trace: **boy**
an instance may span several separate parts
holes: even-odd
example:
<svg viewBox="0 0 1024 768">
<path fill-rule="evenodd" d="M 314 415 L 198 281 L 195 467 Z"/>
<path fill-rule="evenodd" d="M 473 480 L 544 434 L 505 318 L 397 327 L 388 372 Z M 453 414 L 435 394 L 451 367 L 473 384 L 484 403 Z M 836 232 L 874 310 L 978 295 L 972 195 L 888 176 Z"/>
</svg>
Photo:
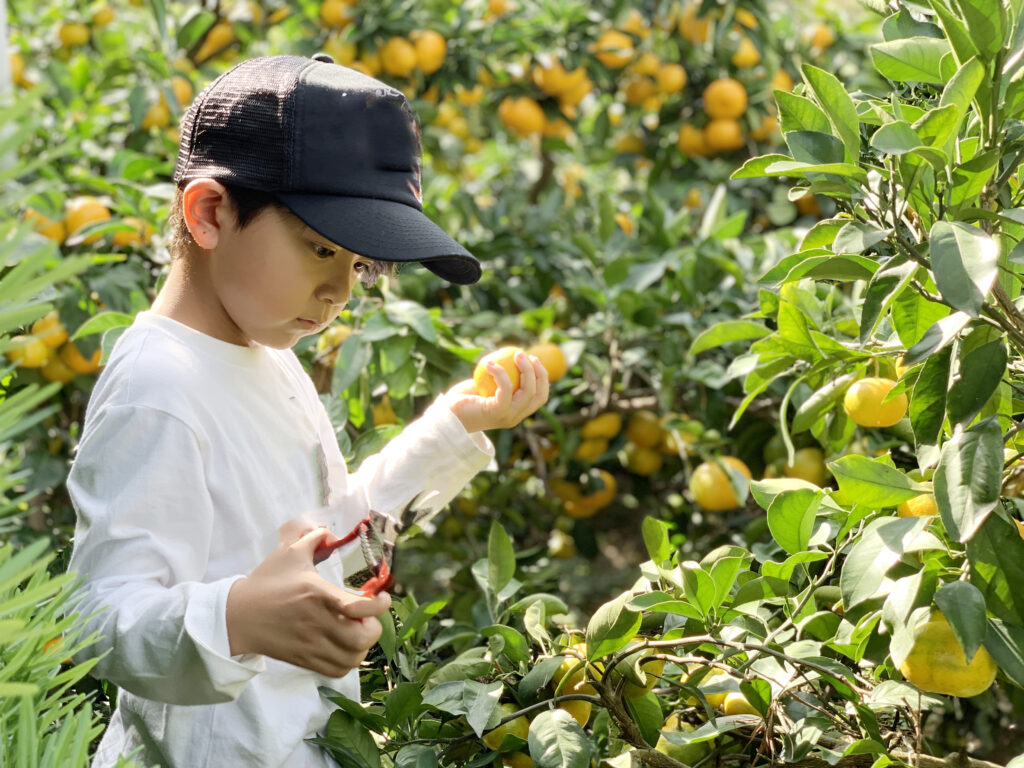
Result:
<svg viewBox="0 0 1024 768">
<path fill-rule="evenodd" d="M 338 556 L 313 567 L 313 552 L 331 532 L 342 536 L 370 511 L 395 512 L 420 491 L 438 490 L 434 505 L 446 504 L 494 452 L 482 430 L 515 425 L 547 400 L 547 374 L 537 359 L 519 355 L 520 386 L 515 392 L 505 371 L 491 367 L 500 387 L 493 398 L 477 397 L 471 380 L 452 387 L 384 449 L 349 476 L 325 410 L 290 346 L 330 324 L 345 305 L 356 279 L 371 280 L 393 262 L 420 262 L 449 282 L 472 283 L 481 275 L 478 261 L 423 215 L 420 201 L 419 142 L 414 120 L 402 93 L 319 55 L 313 58 L 278 56 L 248 60 L 221 76 L 200 94 L 183 117 L 175 180 L 179 191 L 172 216 L 188 233 L 170 238 L 177 253 L 155 303 L 120 337 L 90 400 L 83 437 L 67 484 L 79 516 L 70 568 L 85 577 L 84 615 L 105 608 L 89 622 L 101 641 L 85 653 L 101 657 L 93 673 L 120 686 L 118 706 L 92 764 L 104 768 L 135 749 L 142 764 L 175 768 L 238 766 L 329 766 L 335 763 L 305 740 L 322 730 L 332 709 L 316 691 L 323 684 L 359 699 L 358 666 L 381 633 L 379 617 L 391 604 L 386 593 L 367 599 L 344 590 Z M 323 528 L 295 520 L 315 508 Z"/>
</svg>

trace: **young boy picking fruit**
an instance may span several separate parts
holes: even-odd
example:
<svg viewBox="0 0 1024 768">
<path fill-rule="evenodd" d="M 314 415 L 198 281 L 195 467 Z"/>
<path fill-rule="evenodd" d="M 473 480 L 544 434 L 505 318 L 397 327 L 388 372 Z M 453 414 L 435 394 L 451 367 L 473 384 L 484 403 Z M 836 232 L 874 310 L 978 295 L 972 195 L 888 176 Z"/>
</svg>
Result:
<svg viewBox="0 0 1024 768">
<path fill-rule="evenodd" d="M 336 764 L 308 740 L 323 729 L 333 708 L 317 691 L 322 684 L 359 699 L 357 668 L 381 634 L 380 616 L 391 604 L 387 592 L 368 598 L 345 590 L 339 557 L 314 565 L 314 553 L 330 534 L 345 535 L 372 511 L 394 512 L 424 491 L 436 491 L 435 505 L 446 504 L 494 455 L 484 430 L 515 426 L 548 399 L 548 376 L 538 360 L 517 353 L 518 389 L 499 365 L 490 368 L 498 384 L 494 396 L 479 396 L 471 379 L 442 394 L 415 423 L 350 475 L 324 408 L 291 348 L 300 338 L 326 329 L 344 307 L 357 280 L 370 283 L 400 262 L 418 262 L 450 282 L 468 284 L 480 279 L 480 262 L 423 215 L 420 197 L 420 146 L 414 118 L 401 92 L 319 55 L 251 58 L 221 76 L 197 97 L 183 118 L 171 219 L 172 266 L 155 301 L 119 339 L 90 399 L 82 440 L 67 485 L 79 516 L 70 568 L 85 579 L 80 610 L 101 640 L 82 654 L 100 658 L 92 673 L 119 686 L 118 705 L 92 764 L 104 768 L 132 753 L 142 764 L 176 768 L 281 766 L 311 768 Z M 321 509 L 320 528 L 298 519 L 312 509 Z"/>
</svg>

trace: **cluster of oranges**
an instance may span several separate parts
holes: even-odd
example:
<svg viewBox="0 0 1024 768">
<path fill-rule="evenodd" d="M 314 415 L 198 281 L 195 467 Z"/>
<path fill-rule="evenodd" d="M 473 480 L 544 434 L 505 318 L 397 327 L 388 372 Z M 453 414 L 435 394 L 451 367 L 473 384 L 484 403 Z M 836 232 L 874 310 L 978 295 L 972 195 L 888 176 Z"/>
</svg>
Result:
<svg viewBox="0 0 1024 768">
<path fill-rule="evenodd" d="M 113 22 L 116 16 L 114 9 L 109 5 L 105 4 L 95 9 L 88 23 L 81 21 L 65 21 L 57 28 L 57 37 L 62 47 L 66 51 L 86 45 L 90 42 L 93 29 L 106 26 Z"/>
<path fill-rule="evenodd" d="M 92 244 L 98 241 L 102 235 L 95 233 L 80 239 L 76 239 L 80 232 L 91 225 L 112 220 L 112 214 L 109 208 L 98 198 L 88 195 L 81 195 L 66 201 L 65 214 L 62 219 L 52 219 L 31 207 L 27 207 L 22 217 L 32 223 L 35 230 L 49 239 L 59 244 L 75 245 L 79 243 Z M 148 245 L 154 232 L 152 225 L 148 221 L 135 217 L 130 216 L 120 219 L 120 223 L 128 227 L 113 231 L 111 235 L 113 245 L 119 247 Z"/>
<path fill-rule="evenodd" d="M 49 381 L 64 383 L 71 381 L 75 376 L 95 373 L 100 367 L 101 352 L 98 348 L 90 358 L 86 358 L 74 343 L 69 340 L 69 335 L 55 310 L 33 323 L 29 334 L 19 334 L 10 339 L 6 352 L 8 359 L 17 366 L 23 368 L 39 369 L 42 376 Z"/>
<path fill-rule="evenodd" d="M 397 35 L 391 37 L 375 50 L 365 48 L 361 51 L 358 45 L 335 31 L 327 39 L 320 49 L 332 56 L 336 63 L 349 67 L 372 77 L 383 75 L 393 78 L 408 79 L 418 72 L 425 76 L 432 75 L 442 67 L 447 56 L 448 42 L 441 33 L 432 29 L 418 29 L 409 33 L 408 37 Z M 352 7 L 340 0 L 326 0 L 321 7 L 321 19 L 327 27 L 340 31 L 351 22 Z M 344 8 L 344 14 L 339 10 L 327 10 Z"/>
</svg>

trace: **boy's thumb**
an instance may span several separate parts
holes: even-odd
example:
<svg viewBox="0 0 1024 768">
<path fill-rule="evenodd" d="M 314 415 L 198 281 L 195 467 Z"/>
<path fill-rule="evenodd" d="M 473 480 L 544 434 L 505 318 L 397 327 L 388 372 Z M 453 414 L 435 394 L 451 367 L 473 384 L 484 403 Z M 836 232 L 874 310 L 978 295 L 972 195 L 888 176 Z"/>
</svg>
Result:
<svg viewBox="0 0 1024 768">
<path fill-rule="evenodd" d="M 324 546 L 337 540 L 326 526 L 319 526 L 303 533 L 296 539 L 289 544 L 290 548 L 302 551 L 307 551 L 311 553 L 321 546 Z"/>
</svg>

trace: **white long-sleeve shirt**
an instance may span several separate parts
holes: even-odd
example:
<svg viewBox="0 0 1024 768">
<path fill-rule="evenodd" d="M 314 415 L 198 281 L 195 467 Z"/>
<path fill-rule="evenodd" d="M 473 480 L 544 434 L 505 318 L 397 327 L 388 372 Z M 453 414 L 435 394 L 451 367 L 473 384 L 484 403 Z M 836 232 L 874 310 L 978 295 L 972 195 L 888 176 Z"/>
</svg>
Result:
<svg viewBox="0 0 1024 768">
<path fill-rule="evenodd" d="M 321 732 L 334 706 L 320 698 L 317 687 L 325 684 L 356 700 L 360 697 L 357 672 L 335 680 L 262 655 L 230 656 L 225 617 L 226 598 L 233 581 L 251 572 L 278 543 L 277 527 L 304 514 L 342 536 L 371 510 L 394 511 L 422 490 L 439 490 L 435 505 L 446 504 L 493 456 L 493 447 L 482 433 L 470 434 L 440 400 L 354 473 L 349 475 L 332 426 L 310 380 L 291 351 L 233 345 L 151 312 L 143 312 L 120 338 L 92 394 L 79 449 L 67 483 L 78 517 L 70 568 L 84 578 L 83 616 L 104 608 L 87 626 L 101 637 L 83 656 L 106 654 L 93 673 L 119 686 L 118 706 L 94 759 L 93 768 L 105 768 L 138 747 L 142 764 L 173 768 L 256 767 L 321 768 L 335 763 L 304 740 Z M 323 577 L 341 585 L 341 569 L 337 555 L 317 567 Z"/>
</svg>

